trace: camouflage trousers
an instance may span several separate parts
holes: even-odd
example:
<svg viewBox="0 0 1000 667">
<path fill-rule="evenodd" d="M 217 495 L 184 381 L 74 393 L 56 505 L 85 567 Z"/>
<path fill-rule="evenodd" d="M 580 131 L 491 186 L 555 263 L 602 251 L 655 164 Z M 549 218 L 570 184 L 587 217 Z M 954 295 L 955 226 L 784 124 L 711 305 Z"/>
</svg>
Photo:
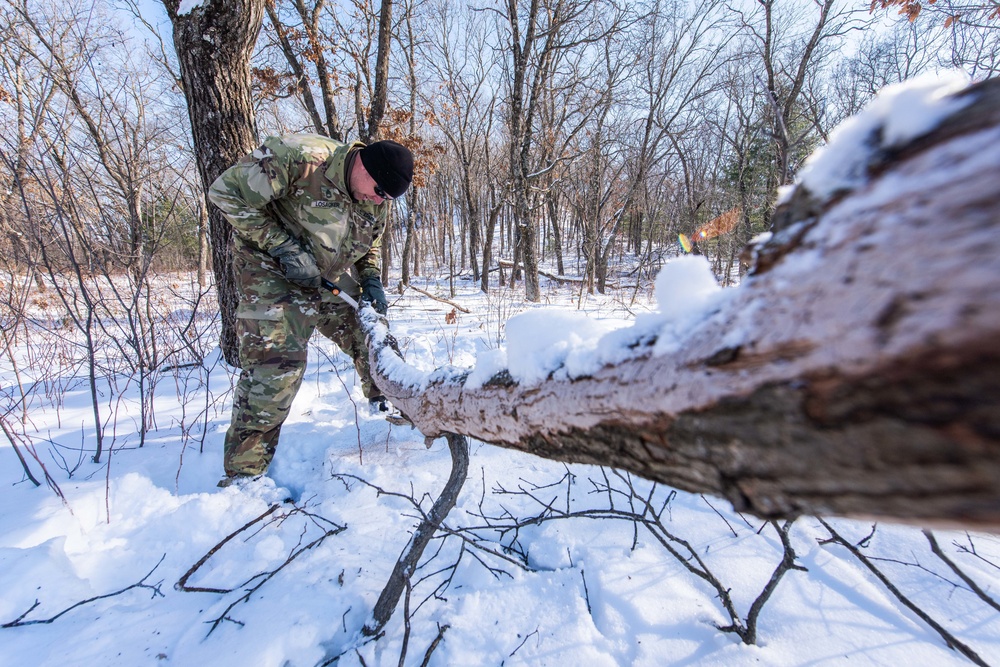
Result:
<svg viewBox="0 0 1000 667">
<path fill-rule="evenodd" d="M 234 256 L 234 268 L 240 297 L 236 326 L 242 371 L 236 386 L 231 423 L 224 442 L 224 468 L 227 475 L 257 475 L 266 471 L 274 455 L 281 427 L 288 415 L 293 400 L 300 386 L 306 367 L 309 340 L 316 329 L 332 340 L 353 359 L 365 396 L 370 398 L 381 393 L 371 382 L 367 347 L 356 311 L 348 304 L 325 290 L 304 290 L 284 279 L 272 259 L 245 249 L 237 249 Z M 349 279 L 337 281 L 348 294 L 356 290 L 356 282 Z"/>
</svg>

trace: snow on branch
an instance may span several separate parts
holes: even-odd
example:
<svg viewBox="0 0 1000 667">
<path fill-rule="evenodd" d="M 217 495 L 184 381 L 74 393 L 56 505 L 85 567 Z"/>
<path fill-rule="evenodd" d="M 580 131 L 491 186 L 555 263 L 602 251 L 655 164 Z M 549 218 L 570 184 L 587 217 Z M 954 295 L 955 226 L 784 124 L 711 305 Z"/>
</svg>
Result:
<svg viewBox="0 0 1000 667">
<path fill-rule="evenodd" d="M 442 368 L 430 373 L 410 367 L 395 350 L 385 324 L 369 318 L 371 352 L 378 385 L 427 437 L 455 433 L 558 460 L 610 465 L 686 490 L 724 496 L 739 510 L 774 519 L 805 514 L 867 516 L 988 528 L 1000 527 L 1000 193 L 1000 82 L 990 81 L 956 90 L 953 78 L 936 85 L 920 80 L 915 90 L 894 90 L 878 100 L 813 161 L 802 183 L 786 196 L 773 217 L 773 233 L 751 248 L 752 268 L 740 287 L 720 290 L 698 257 L 670 261 L 656 282 L 659 313 L 639 316 L 631 327 L 608 332 L 581 317 L 554 310 L 534 310 L 509 321 L 507 352 L 484 355 L 473 369 Z"/>
</svg>

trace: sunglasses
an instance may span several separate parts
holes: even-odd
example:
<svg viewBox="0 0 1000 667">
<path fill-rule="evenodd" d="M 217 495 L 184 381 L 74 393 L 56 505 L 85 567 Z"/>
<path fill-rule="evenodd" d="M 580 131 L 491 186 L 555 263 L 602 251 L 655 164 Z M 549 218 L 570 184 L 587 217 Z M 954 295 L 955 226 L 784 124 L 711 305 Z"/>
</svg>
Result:
<svg viewBox="0 0 1000 667">
<path fill-rule="evenodd" d="M 385 200 L 392 200 L 394 197 L 390 197 L 376 182 L 373 187 L 373 191 L 375 195 Z"/>
</svg>

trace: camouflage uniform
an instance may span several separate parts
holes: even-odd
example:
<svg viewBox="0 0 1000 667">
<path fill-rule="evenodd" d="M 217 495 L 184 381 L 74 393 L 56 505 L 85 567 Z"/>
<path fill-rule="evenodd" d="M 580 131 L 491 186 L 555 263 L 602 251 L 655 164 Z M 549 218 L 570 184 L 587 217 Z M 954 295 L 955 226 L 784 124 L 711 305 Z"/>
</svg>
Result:
<svg viewBox="0 0 1000 667">
<path fill-rule="evenodd" d="M 365 144 L 345 144 L 315 134 L 267 138 L 261 146 L 222 174 L 210 187 L 209 198 L 222 210 L 234 229 L 234 268 L 240 299 L 236 317 L 242 370 L 234 400 L 232 422 L 225 439 L 224 466 L 227 475 L 255 475 L 265 472 L 273 456 L 279 432 L 301 383 L 306 364 L 309 339 L 316 328 L 353 358 L 366 398 L 380 394 L 370 380 L 367 346 L 354 308 L 325 290 L 306 290 L 286 280 L 277 261 L 267 252 L 292 237 L 313 255 L 323 276 L 339 284 L 354 297 L 361 293 L 356 281 L 380 274 L 379 247 L 389 213 L 389 203 L 353 202 L 346 183 L 349 155 Z"/>
</svg>

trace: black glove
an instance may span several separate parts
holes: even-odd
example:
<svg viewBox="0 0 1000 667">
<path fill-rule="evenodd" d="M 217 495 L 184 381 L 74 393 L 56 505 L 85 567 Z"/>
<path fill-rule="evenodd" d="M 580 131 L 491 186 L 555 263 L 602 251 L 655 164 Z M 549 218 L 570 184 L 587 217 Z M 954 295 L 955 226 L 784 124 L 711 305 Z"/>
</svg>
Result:
<svg viewBox="0 0 1000 667">
<path fill-rule="evenodd" d="M 302 248 L 295 239 L 291 238 L 268 251 L 270 255 L 278 261 L 286 278 L 290 281 L 306 289 L 318 289 L 321 285 L 321 275 L 315 260 L 311 254 Z"/>
<path fill-rule="evenodd" d="M 360 284 L 362 289 L 361 302 L 370 302 L 376 311 L 383 316 L 387 313 L 388 305 L 383 286 L 380 278 L 376 276 L 361 279 Z"/>
</svg>

